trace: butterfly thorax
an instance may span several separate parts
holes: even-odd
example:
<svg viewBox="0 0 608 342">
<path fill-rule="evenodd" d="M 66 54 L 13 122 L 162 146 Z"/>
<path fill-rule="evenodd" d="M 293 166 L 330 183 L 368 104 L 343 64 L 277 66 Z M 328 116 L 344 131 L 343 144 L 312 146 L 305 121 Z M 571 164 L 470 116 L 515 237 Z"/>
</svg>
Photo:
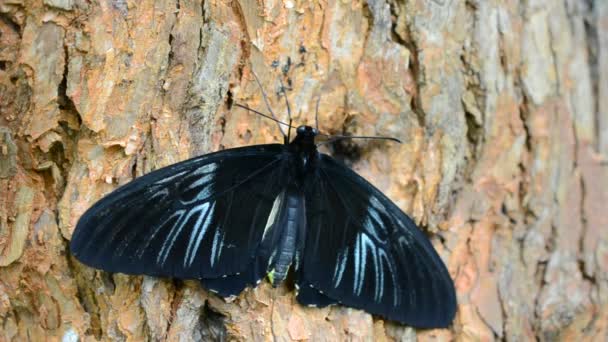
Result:
<svg viewBox="0 0 608 342">
<path fill-rule="evenodd" d="M 288 148 L 291 153 L 295 156 L 295 160 L 297 173 L 297 179 L 302 180 L 314 170 L 317 164 L 319 154 L 315 142 L 315 138 L 319 132 L 316 129 L 309 126 L 299 126 L 296 131 L 297 133 L 296 137 L 289 143 Z"/>
</svg>

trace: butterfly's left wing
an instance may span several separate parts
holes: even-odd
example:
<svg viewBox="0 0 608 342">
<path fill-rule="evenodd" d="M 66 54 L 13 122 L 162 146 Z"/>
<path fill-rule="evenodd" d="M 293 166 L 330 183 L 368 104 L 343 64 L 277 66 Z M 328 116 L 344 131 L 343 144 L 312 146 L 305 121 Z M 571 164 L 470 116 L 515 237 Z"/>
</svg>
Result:
<svg viewBox="0 0 608 342">
<path fill-rule="evenodd" d="M 318 169 L 305 188 L 307 218 L 307 228 L 303 257 L 296 275 L 300 289 L 298 300 L 303 304 L 323 306 L 335 302 L 362 309 L 395 321 L 418 327 L 447 327 L 455 315 L 456 301 L 453 283 L 445 266 L 428 239 L 416 226 L 411 219 L 383 194 L 356 173 L 326 155 L 321 155 Z"/>
<path fill-rule="evenodd" d="M 157 170 L 132 181 L 100 200 L 81 217 L 74 232 L 70 246 L 72 254 L 85 264 L 111 272 L 165 276 L 187 279 L 201 279 L 204 285 L 224 296 L 236 294 L 265 275 L 268 255 L 260 255 L 263 232 L 268 228 L 268 219 L 275 199 L 288 183 L 284 146 L 275 144 L 251 146 L 221 151 L 195 158 Z"/>
</svg>

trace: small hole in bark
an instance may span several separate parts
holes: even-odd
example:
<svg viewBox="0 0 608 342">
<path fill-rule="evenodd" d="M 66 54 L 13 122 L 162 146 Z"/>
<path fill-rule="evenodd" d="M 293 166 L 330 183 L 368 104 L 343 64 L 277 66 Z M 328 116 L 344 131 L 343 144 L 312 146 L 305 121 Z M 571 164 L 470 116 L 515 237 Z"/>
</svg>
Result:
<svg viewBox="0 0 608 342">
<path fill-rule="evenodd" d="M 227 92 L 227 98 L 226 102 L 229 109 L 231 109 L 234 102 L 233 95 L 231 91 L 229 89 Z"/>
</svg>

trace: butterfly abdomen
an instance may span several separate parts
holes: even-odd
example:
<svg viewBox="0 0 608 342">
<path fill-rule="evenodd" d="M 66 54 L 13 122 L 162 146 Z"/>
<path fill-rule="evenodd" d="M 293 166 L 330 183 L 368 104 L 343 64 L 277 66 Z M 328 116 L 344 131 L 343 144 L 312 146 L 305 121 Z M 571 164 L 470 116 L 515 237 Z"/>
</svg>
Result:
<svg viewBox="0 0 608 342">
<path fill-rule="evenodd" d="M 301 244 L 300 237 L 305 227 L 305 219 L 304 198 L 302 193 L 294 188 L 287 188 L 283 196 L 280 197 L 283 202 L 278 204 L 282 207 L 276 218 L 277 235 L 278 240 L 273 249 L 268 267 L 268 277 L 273 286 L 280 284 L 285 278 L 292 263 L 298 246 Z"/>
</svg>

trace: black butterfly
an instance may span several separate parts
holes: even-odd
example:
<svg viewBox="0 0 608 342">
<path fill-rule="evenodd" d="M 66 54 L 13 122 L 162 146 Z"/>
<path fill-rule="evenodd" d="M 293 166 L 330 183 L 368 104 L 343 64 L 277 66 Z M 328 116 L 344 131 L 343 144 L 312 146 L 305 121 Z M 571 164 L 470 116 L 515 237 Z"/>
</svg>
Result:
<svg viewBox="0 0 608 342">
<path fill-rule="evenodd" d="M 225 150 L 195 158 L 154 171 L 119 188 L 98 202 L 80 218 L 71 241 L 70 251 L 83 263 L 105 271 L 200 280 L 204 287 L 225 297 L 239 294 L 247 286 L 257 284 L 266 275 L 274 286 L 284 280 L 289 270 L 293 266 L 298 301 L 303 305 L 320 306 L 340 303 L 416 327 L 428 328 L 449 326 L 455 314 L 456 300 L 453 283 L 445 266 L 429 241 L 406 214 L 377 189 L 353 171 L 318 150 L 314 140 L 319 131 L 309 126 L 299 126 L 294 140 L 283 144 L 258 145 Z"/>
</svg>

